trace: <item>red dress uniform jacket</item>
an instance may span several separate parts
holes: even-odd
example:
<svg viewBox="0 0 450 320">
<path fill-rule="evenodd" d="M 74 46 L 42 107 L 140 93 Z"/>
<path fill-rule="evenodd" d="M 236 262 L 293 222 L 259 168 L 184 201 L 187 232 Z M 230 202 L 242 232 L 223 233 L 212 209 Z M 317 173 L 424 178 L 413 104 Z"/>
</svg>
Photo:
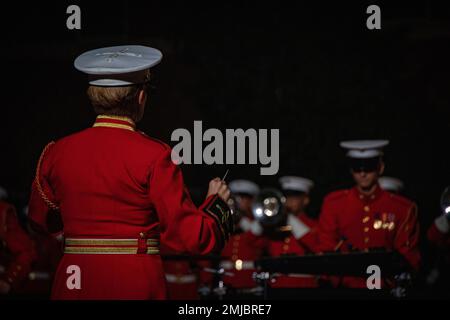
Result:
<svg viewBox="0 0 450 320">
<path fill-rule="evenodd" d="M 317 225 L 317 221 L 309 217 L 305 214 L 300 214 L 296 216 L 293 216 L 289 219 L 294 232 L 289 233 L 287 236 L 277 239 L 271 239 L 268 243 L 268 252 L 270 256 L 275 257 L 286 255 L 292 255 L 301 256 L 310 253 L 314 253 L 318 244 Z M 272 279 L 270 286 L 273 288 L 311 288 L 318 287 L 317 277 L 311 275 L 301 274 L 290 274 L 288 275 L 280 275 Z M 305 228 L 304 232 L 297 229 Z M 293 235 L 297 234 L 298 238 Z M 297 230 L 301 233 L 296 232 Z"/>
<path fill-rule="evenodd" d="M 232 276 L 224 276 L 224 284 L 236 289 L 248 289 L 256 287 L 257 284 L 253 278 L 253 273 L 256 271 L 255 266 L 255 260 L 261 258 L 265 243 L 264 239 L 258 237 L 258 233 L 262 232 L 262 228 L 257 222 L 246 217 L 242 217 L 238 228 L 241 232 L 232 236 L 222 252 L 222 256 L 228 258 L 221 262 L 221 267 L 234 275 Z"/>
<path fill-rule="evenodd" d="M 185 187 L 180 169 L 171 161 L 171 149 L 163 143 L 136 131 L 131 120 L 120 117 L 99 116 L 93 127 L 61 139 L 48 148 L 38 164 L 38 175 L 33 184 L 29 208 L 30 219 L 46 229 L 48 215 L 61 214 L 66 239 L 137 239 L 140 250 L 138 254 L 64 254 L 56 273 L 52 294 L 53 299 L 162 299 L 166 297 L 166 292 L 163 268 L 160 255 L 145 254 L 145 249 L 146 239 L 157 238 L 166 246 L 177 252 L 196 254 L 207 254 L 221 249 L 220 230 L 215 219 L 194 206 Z M 79 272 L 74 271 L 73 275 L 82 274 L 75 286 L 68 286 L 69 274 L 75 265 Z M 50 208 L 59 209 L 60 214 Z"/>
<path fill-rule="evenodd" d="M 0 273 L 0 279 L 6 281 L 11 285 L 12 289 L 16 291 L 27 277 L 31 269 L 31 265 L 36 258 L 36 254 L 31 240 L 19 224 L 14 207 L 8 203 L 0 200 L 0 240 L 2 241 L 0 256 L 0 264 L 3 270 Z"/>
<path fill-rule="evenodd" d="M 163 261 L 167 290 L 167 298 L 171 300 L 196 300 L 200 299 L 198 290 L 199 286 L 199 268 L 194 261 L 184 260 L 174 260 L 168 259 Z M 176 255 L 177 253 L 162 247 L 161 253 L 164 255 Z"/>
<path fill-rule="evenodd" d="M 333 192 L 327 196 L 324 200 L 319 222 L 319 251 L 358 250 L 367 250 L 371 248 L 384 248 L 390 250 L 396 250 L 404 256 L 414 269 L 419 269 L 420 255 L 418 246 L 419 236 L 419 226 L 417 220 L 417 207 L 413 202 L 401 196 L 387 192 L 378 186 L 371 196 L 364 196 L 355 188 Z M 350 278 L 343 281 L 343 286 L 366 288 L 366 280 L 359 278 Z"/>
<path fill-rule="evenodd" d="M 59 241 L 50 235 L 42 233 L 32 233 L 30 237 L 37 256 L 28 275 L 28 279 L 24 281 L 18 292 L 21 294 L 25 294 L 29 296 L 50 297 L 52 283 L 54 275 L 62 254 L 62 241 Z"/>
</svg>

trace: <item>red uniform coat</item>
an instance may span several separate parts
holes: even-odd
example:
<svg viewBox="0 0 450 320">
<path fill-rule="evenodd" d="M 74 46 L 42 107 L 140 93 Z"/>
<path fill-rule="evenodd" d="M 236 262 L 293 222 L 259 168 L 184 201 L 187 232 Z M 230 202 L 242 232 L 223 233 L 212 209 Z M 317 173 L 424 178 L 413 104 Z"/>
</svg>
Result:
<svg viewBox="0 0 450 320">
<path fill-rule="evenodd" d="M 0 264 L 3 270 L 0 273 L 0 279 L 6 281 L 13 287 L 16 291 L 27 277 L 31 269 L 32 262 L 36 259 L 36 254 L 31 240 L 19 224 L 16 214 L 15 208 L 11 205 L 3 201 L 0 201 L 0 240 L 2 241 L 2 245 L 0 245 Z"/>
<path fill-rule="evenodd" d="M 174 260 L 168 259 L 163 261 L 163 265 L 167 289 L 167 298 L 171 300 L 199 300 L 199 295 L 198 289 L 199 285 L 199 268 L 194 261 L 184 260 Z M 166 248 L 162 247 L 162 256 L 167 255 L 169 256 L 176 255 L 178 254 Z"/>
<path fill-rule="evenodd" d="M 34 180 L 29 207 L 29 218 L 42 227 L 46 228 L 48 215 L 61 214 L 65 238 L 133 239 L 160 237 L 161 242 L 176 252 L 198 254 L 208 254 L 221 248 L 219 228 L 214 219 L 194 206 L 185 187 L 180 169 L 171 161 L 171 149 L 163 143 L 136 131 L 131 120 L 122 117 L 98 117 L 93 127 L 61 139 L 49 148 L 43 157 L 38 176 L 45 198 Z M 65 254 L 60 262 L 51 293 L 54 299 L 164 299 L 166 295 L 163 267 L 160 255 L 138 254 Z M 68 277 L 67 270 L 70 265 L 79 266 L 81 273 L 81 289 L 69 289 L 66 283 Z M 50 210 L 51 203 L 58 205 L 60 213 Z"/>
<path fill-rule="evenodd" d="M 59 241 L 50 235 L 41 233 L 34 233 L 30 235 L 33 246 L 37 255 L 37 257 L 33 264 L 27 280 L 24 281 L 22 286 L 17 290 L 21 294 L 32 295 L 42 297 L 50 297 L 51 287 L 56 269 L 62 254 L 62 241 Z"/>
<path fill-rule="evenodd" d="M 199 288 L 199 281 L 198 270 L 192 266 L 189 261 L 164 261 L 163 263 L 165 274 L 166 281 L 167 285 L 167 298 L 173 300 L 199 300 L 198 286 Z"/>
<path fill-rule="evenodd" d="M 366 250 L 372 248 L 385 248 L 389 250 L 395 250 L 402 254 L 414 268 L 418 269 L 420 261 L 420 255 L 418 246 L 419 234 L 419 226 L 417 220 L 417 207 L 413 202 L 401 196 L 384 191 L 378 186 L 371 196 L 364 196 L 355 188 L 333 192 L 324 199 L 319 225 L 319 251 L 332 251 L 353 249 L 358 250 Z M 366 279 L 344 279 L 343 285 L 351 287 L 366 287 Z"/>
<path fill-rule="evenodd" d="M 255 287 L 257 284 L 253 278 L 253 273 L 256 271 L 254 261 L 262 257 L 262 253 L 264 246 L 264 239 L 257 237 L 258 232 L 262 232 L 262 227 L 255 221 L 253 221 L 246 217 L 242 217 L 240 221 L 238 228 L 241 232 L 232 236 L 222 252 L 222 256 L 227 257 L 227 259 L 221 262 L 221 266 L 227 271 L 233 274 L 233 276 L 224 276 L 224 284 L 236 289 L 247 289 Z"/>
<path fill-rule="evenodd" d="M 317 221 L 309 217 L 305 214 L 300 214 L 292 217 L 288 220 L 293 220 L 297 219 L 302 224 L 309 229 L 304 231 L 298 239 L 294 236 L 295 232 L 291 233 L 284 237 L 274 240 L 275 239 L 268 240 L 268 252 L 270 256 L 275 257 L 283 255 L 294 255 L 301 256 L 310 253 L 314 253 L 318 244 L 317 233 Z M 318 286 L 317 277 L 311 275 L 299 274 L 291 274 L 287 275 L 281 275 L 273 278 L 270 285 L 274 288 L 309 288 Z M 296 222 L 290 227 L 297 228 L 299 222 Z"/>
</svg>

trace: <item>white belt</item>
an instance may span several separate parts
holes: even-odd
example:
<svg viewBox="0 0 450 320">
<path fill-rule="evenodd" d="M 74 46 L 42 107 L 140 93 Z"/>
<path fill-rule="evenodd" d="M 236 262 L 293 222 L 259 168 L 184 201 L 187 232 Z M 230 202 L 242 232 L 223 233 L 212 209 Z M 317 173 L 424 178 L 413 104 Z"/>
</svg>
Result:
<svg viewBox="0 0 450 320">
<path fill-rule="evenodd" d="M 48 280 L 51 278 L 49 273 L 47 272 L 31 271 L 28 275 L 29 280 Z M 5 273 L 6 270 L 4 266 L 2 265 L 0 265 L 0 274 Z"/>
<path fill-rule="evenodd" d="M 197 276 L 193 274 L 187 275 L 179 275 L 169 274 L 165 274 L 165 275 L 167 282 L 172 283 L 187 284 L 191 283 L 195 283 L 197 280 Z"/>
<path fill-rule="evenodd" d="M 313 278 L 317 276 L 306 274 L 291 273 L 287 274 L 275 273 L 274 275 L 275 277 L 284 276 L 295 278 Z"/>
<path fill-rule="evenodd" d="M 255 269 L 255 265 L 253 261 L 249 261 L 237 260 L 235 262 L 227 260 L 228 261 L 223 261 L 220 263 L 220 267 L 226 270 L 248 270 Z"/>
<path fill-rule="evenodd" d="M 28 274 L 28 278 L 31 280 L 49 280 L 50 278 L 50 274 L 46 272 L 33 271 Z"/>
</svg>

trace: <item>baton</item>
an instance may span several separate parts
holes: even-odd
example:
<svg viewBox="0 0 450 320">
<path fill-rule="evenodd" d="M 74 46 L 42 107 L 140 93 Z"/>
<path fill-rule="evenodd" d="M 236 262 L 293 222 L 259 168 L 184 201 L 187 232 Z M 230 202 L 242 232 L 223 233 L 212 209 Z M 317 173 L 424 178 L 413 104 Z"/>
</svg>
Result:
<svg viewBox="0 0 450 320">
<path fill-rule="evenodd" d="M 220 180 L 224 182 L 225 182 L 225 180 L 229 172 L 229 170 L 228 168 L 222 179 Z"/>
</svg>

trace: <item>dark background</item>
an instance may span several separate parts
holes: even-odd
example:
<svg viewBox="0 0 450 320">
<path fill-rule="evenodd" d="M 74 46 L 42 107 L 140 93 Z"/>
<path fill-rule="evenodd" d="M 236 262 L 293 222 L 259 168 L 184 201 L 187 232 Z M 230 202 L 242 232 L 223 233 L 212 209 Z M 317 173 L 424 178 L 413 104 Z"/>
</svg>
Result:
<svg viewBox="0 0 450 320">
<path fill-rule="evenodd" d="M 342 1 L 338 3 L 314 2 L 294 5 L 292 1 L 277 3 L 215 1 L 198 4 L 165 1 L 125 2 L 87 1 L 32 3 L 16 2 L 2 7 L 2 107 L 0 184 L 6 187 L 16 205 L 25 205 L 38 157 L 44 146 L 50 141 L 91 126 L 95 116 L 85 96 L 87 77 L 73 68 L 73 59 L 84 51 L 104 46 L 124 44 L 139 44 L 157 47 L 165 54 L 162 63 L 152 70 L 155 86 L 145 118 L 138 126 L 141 130 L 170 144 L 170 135 L 175 128 L 186 128 L 193 132 L 193 120 L 202 120 L 204 128 L 280 128 L 280 170 L 278 176 L 259 176 L 259 166 L 231 166 L 229 179 L 250 178 L 264 186 L 275 185 L 280 175 L 291 174 L 312 178 L 316 182 L 310 214 L 317 215 L 324 195 L 333 190 L 352 185 L 344 154 L 337 144 L 344 139 L 388 139 L 392 142 L 386 150 L 386 175 L 398 177 L 406 183 L 405 194 L 417 202 L 423 231 L 439 213 L 439 195 L 450 182 L 448 153 L 450 121 L 450 12 L 443 2 L 427 1 L 410 2 Z M 206 191 L 207 182 L 214 176 L 222 176 L 228 166 L 183 166 L 187 185 L 191 188 L 196 199 Z M 82 11 L 82 31 L 71 31 L 66 28 L 66 9 L 69 4 L 78 4 Z M 382 30 L 368 30 L 366 9 L 369 4 L 379 4 L 382 14 Z"/>
</svg>

